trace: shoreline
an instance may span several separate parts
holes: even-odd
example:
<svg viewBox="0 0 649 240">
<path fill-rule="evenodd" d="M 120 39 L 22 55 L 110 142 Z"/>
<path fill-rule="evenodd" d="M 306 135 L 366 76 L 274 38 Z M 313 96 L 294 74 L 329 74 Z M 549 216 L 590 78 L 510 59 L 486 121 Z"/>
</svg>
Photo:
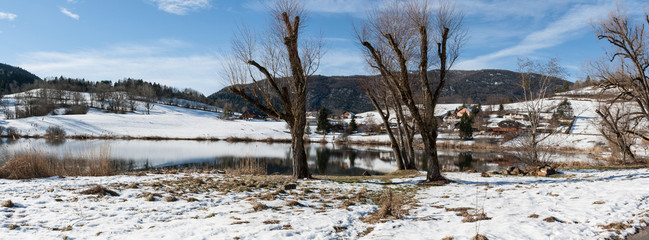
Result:
<svg viewBox="0 0 649 240">
<path fill-rule="evenodd" d="M 211 137 L 175 137 L 153 136 L 124 136 L 102 135 L 74 135 L 63 137 L 51 137 L 39 135 L 20 135 L 17 139 L 21 138 L 30 139 L 61 140 L 134 140 L 157 141 L 182 141 L 215 142 L 222 141 L 227 142 L 266 143 L 270 144 L 275 143 L 291 143 L 291 139 L 285 138 L 274 138 L 270 137 L 261 139 L 246 137 L 229 137 L 225 138 Z M 472 141 L 437 140 L 437 148 L 441 150 L 454 150 L 465 151 L 467 150 L 481 152 L 496 152 L 519 151 L 520 148 L 508 146 L 502 146 L 501 144 L 479 143 Z M 349 140 L 327 139 L 327 135 L 316 138 L 305 136 L 305 144 L 333 144 L 348 145 L 383 146 L 390 147 L 391 142 L 373 139 L 363 140 Z M 571 147 L 558 147 L 550 150 L 563 153 L 595 153 L 593 154 L 604 153 L 599 149 L 583 149 Z M 414 145 L 416 149 L 423 149 L 423 144 L 415 140 Z M 5 135 L 0 138 L 13 138 Z"/>
</svg>

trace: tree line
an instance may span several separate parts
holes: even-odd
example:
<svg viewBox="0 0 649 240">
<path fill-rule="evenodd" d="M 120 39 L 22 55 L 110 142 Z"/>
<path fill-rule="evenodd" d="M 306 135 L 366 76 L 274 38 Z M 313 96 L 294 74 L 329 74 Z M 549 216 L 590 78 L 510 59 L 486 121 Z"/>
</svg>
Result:
<svg viewBox="0 0 649 240">
<path fill-rule="evenodd" d="M 64 108 L 63 114 L 85 114 L 89 108 L 102 109 L 109 112 L 118 113 L 134 112 L 139 108 L 147 114 L 153 109 L 156 103 L 206 110 L 216 110 L 210 106 L 215 103 L 198 91 L 187 88 L 182 90 L 157 83 L 146 82 L 140 79 L 134 79 L 128 78 L 114 82 L 110 81 L 101 81 L 95 82 L 82 79 L 68 78 L 61 76 L 22 85 L 19 89 L 13 89 L 14 92 L 22 92 L 16 95 L 16 104 L 12 110 L 6 101 L 0 102 L 0 107 L 7 118 L 20 118 L 61 113 L 54 110 Z M 140 106 L 136 102 L 144 103 Z"/>
</svg>

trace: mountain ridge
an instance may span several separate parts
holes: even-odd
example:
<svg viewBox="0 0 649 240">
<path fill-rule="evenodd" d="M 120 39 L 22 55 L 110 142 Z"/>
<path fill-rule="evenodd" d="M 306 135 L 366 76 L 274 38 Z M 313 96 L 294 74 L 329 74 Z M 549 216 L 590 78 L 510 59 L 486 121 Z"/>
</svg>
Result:
<svg viewBox="0 0 649 240">
<path fill-rule="evenodd" d="M 452 70 L 449 74 L 441 95 L 439 103 L 494 104 L 511 102 L 523 98 L 523 91 L 520 85 L 520 73 L 508 70 L 494 69 L 484 69 L 482 70 Z M 307 111 L 317 111 L 322 105 L 337 115 L 345 111 L 356 112 L 363 112 L 375 110 L 363 89 L 361 82 L 376 77 L 364 75 L 344 76 L 327 76 L 317 75 L 310 78 L 307 84 Z M 209 98 L 221 104 L 230 102 L 234 110 L 246 109 L 257 109 L 233 93 L 227 87 L 210 95 Z M 556 78 L 551 80 L 550 90 L 572 86 L 571 82 Z M 436 71 L 427 72 L 434 85 L 438 83 Z"/>
</svg>

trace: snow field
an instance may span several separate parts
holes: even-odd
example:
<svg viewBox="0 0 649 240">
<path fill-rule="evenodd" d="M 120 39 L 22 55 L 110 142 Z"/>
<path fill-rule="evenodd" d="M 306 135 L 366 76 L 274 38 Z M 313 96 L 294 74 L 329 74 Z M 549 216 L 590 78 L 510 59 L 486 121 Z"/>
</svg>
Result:
<svg viewBox="0 0 649 240">
<path fill-rule="evenodd" d="M 216 187 L 192 193 L 191 187 L 177 190 L 189 177 L 202 179 L 206 182 L 235 180 L 223 175 L 188 173 L 139 176 L 75 177 L 22 180 L 0 180 L 0 200 L 11 200 L 18 206 L 13 208 L 0 208 L 0 237 L 11 239 L 52 239 L 66 236 L 70 239 L 233 239 L 336 239 L 340 238 L 389 239 L 439 239 L 449 236 L 459 239 L 470 239 L 478 232 L 492 239 L 600 239 L 631 234 L 634 227 L 646 226 L 649 216 L 649 171 L 645 169 L 629 170 L 563 170 L 561 176 L 549 178 L 505 176 L 480 177 L 480 173 L 445 173 L 454 183 L 439 187 L 431 187 L 414 185 L 425 177 L 393 179 L 391 184 L 382 184 L 377 181 L 353 183 L 341 183 L 324 180 L 297 181 L 297 189 L 279 193 L 277 188 L 254 188 L 240 192 Z M 379 192 L 386 187 L 415 189 L 415 203 L 405 218 L 373 224 L 360 221 L 379 207 L 369 202 L 342 207 L 344 201 L 360 191 Z M 491 219 L 475 222 L 462 222 L 463 217 L 449 208 L 462 207 L 482 210 Z M 81 195 L 77 192 L 99 183 L 118 192 L 120 196 Z M 172 194 L 180 195 L 177 202 L 166 202 L 159 200 Z M 141 196 L 147 192 L 158 194 L 155 201 L 147 201 Z M 623 228 L 607 230 L 602 227 L 612 223 L 622 223 Z M 252 208 L 257 202 L 267 205 L 267 209 L 256 211 Z M 543 220 L 552 216 L 559 221 L 549 222 Z M 289 207 L 289 201 L 298 201 L 299 205 Z M 140 183 L 138 188 L 125 187 L 133 183 Z M 198 201 L 189 202 L 188 197 Z M 276 196 L 269 199 L 268 194 Z"/>
</svg>

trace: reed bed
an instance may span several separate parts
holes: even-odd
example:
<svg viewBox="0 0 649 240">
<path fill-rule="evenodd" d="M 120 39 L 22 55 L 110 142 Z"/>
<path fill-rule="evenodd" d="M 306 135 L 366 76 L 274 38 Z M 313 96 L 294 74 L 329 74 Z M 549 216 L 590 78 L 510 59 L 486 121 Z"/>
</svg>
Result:
<svg viewBox="0 0 649 240">
<path fill-rule="evenodd" d="M 15 179 L 23 179 L 40 178 L 56 176 L 107 176 L 114 175 L 118 173 L 114 162 L 110 160 L 110 148 L 102 146 L 99 151 L 94 152 L 90 151 L 82 154 L 67 154 L 61 157 L 46 154 L 40 150 L 32 148 L 23 151 L 5 155 L 3 160 L 4 164 L 0 168 L 0 178 Z"/>
</svg>

